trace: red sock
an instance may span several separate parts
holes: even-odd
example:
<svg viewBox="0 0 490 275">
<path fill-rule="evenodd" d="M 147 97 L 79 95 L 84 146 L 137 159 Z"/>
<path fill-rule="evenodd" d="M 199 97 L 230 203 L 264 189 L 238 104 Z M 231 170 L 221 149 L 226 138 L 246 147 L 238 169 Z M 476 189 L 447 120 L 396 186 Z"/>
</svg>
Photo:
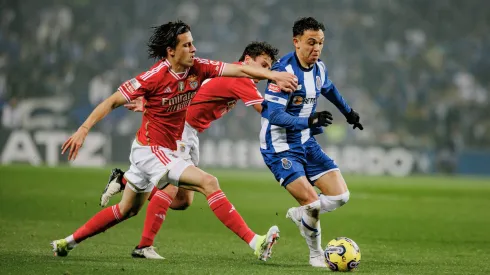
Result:
<svg viewBox="0 0 490 275">
<path fill-rule="evenodd" d="M 154 187 L 151 192 L 150 197 L 149 195 L 148 201 L 152 200 L 151 199 L 158 190 L 158 188 L 156 187 Z M 122 177 L 121 182 L 122 185 L 125 186 L 126 186 L 127 182 L 126 178 Z"/>
<path fill-rule="evenodd" d="M 154 241 L 156 235 L 160 229 L 165 219 L 167 211 L 173 199 L 166 193 L 162 191 L 158 191 L 153 197 L 150 201 L 147 209 L 142 236 L 138 248 L 147 247 L 152 245 Z"/>
<path fill-rule="evenodd" d="M 95 215 L 82 226 L 74 232 L 73 236 L 75 241 L 78 243 L 90 237 L 98 234 L 106 230 L 124 220 L 121 214 L 119 209 L 119 205 L 113 205 L 115 206 L 108 207 L 102 210 Z"/>
<path fill-rule="evenodd" d="M 155 186 L 152 190 L 148 199 L 148 201 L 152 201 L 151 200 L 157 191 L 158 191 L 160 190 L 156 187 Z"/>
<path fill-rule="evenodd" d="M 254 238 L 255 234 L 248 226 L 240 215 L 235 209 L 233 205 L 229 202 L 224 193 L 220 190 L 213 193 L 207 197 L 208 203 L 211 209 L 221 222 L 231 230 L 238 236 L 246 242 L 249 243 Z"/>
</svg>

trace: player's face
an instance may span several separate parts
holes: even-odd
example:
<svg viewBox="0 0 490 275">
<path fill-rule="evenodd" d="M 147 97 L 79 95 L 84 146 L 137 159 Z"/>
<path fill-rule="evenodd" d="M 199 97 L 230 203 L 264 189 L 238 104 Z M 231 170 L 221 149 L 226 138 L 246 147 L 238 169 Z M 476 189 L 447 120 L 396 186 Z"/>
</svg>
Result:
<svg viewBox="0 0 490 275">
<path fill-rule="evenodd" d="M 306 64 L 311 65 L 315 63 L 320 57 L 324 44 L 324 34 L 322 30 L 315 31 L 313 30 L 307 30 L 301 35 L 293 38 L 293 42 L 295 46 L 298 57 Z"/>
<path fill-rule="evenodd" d="M 193 39 L 190 31 L 182 34 L 178 35 L 178 40 L 179 42 L 176 47 L 174 51 L 174 58 L 181 66 L 185 67 L 189 67 L 193 66 L 193 60 L 196 50 L 197 50 L 193 43 Z"/>
<path fill-rule="evenodd" d="M 257 67 L 261 67 L 266 69 L 270 69 L 272 64 L 272 60 L 270 56 L 265 54 L 263 54 L 258 56 L 254 59 L 251 57 L 247 55 L 245 58 L 245 63 L 248 65 Z M 257 83 L 261 80 L 255 79 L 254 78 L 254 82 Z"/>
</svg>

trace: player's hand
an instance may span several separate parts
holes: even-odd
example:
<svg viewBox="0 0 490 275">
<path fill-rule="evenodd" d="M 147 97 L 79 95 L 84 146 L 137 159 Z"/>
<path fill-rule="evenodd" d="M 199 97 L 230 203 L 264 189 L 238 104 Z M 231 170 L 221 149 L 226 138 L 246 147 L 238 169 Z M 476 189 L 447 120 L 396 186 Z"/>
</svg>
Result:
<svg viewBox="0 0 490 275">
<path fill-rule="evenodd" d="M 141 97 L 139 97 L 126 104 L 124 104 L 124 108 L 125 107 L 129 110 L 136 112 L 143 112 L 144 110 L 144 103 Z"/>
<path fill-rule="evenodd" d="M 286 72 L 279 72 L 273 71 L 273 78 L 272 80 L 280 87 L 282 91 L 290 93 L 295 91 L 298 85 L 298 81 L 297 77 L 293 74 Z"/>
<path fill-rule="evenodd" d="M 328 111 L 323 111 L 319 112 L 316 112 L 308 118 L 308 125 L 310 128 L 317 127 L 326 127 L 332 124 L 333 117 L 331 113 Z"/>
<path fill-rule="evenodd" d="M 363 130 L 363 127 L 361 123 L 360 122 L 360 117 L 358 113 L 353 109 L 351 109 L 351 112 L 346 115 L 347 121 L 349 124 L 353 125 L 353 129 L 358 128 L 361 130 Z"/>
<path fill-rule="evenodd" d="M 70 147 L 68 158 L 69 162 L 70 160 L 74 160 L 77 156 L 79 149 L 81 148 L 88 133 L 88 129 L 84 127 L 80 127 L 68 140 L 64 142 L 62 146 L 62 150 L 61 154 L 64 154 Z"/>
</svg>

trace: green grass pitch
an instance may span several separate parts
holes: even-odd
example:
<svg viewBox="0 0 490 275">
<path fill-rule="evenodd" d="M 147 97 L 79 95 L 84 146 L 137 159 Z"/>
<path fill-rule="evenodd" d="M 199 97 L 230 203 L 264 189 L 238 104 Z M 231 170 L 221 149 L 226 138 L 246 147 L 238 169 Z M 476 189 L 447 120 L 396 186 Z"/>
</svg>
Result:
<svg viewBox="0 0 490 275">
<path fill-rule="evenodd" d="M 328 271 L 309 267 L 307 247 L 294 224 L 285 218 L 286 209 L 297 204 L 274 180 L 268 171 L 217 170 L 212 172 L 218 177 L 222 188 L 252 229 L 261 235 L 274 223 L 281 229 L 281 238 L 274 249 L 273 258 L 264 263 L 255 259 L 250 248 L 221 224 L 209 209 L 203 196 L 197 195 L 191 208 L 185 211 L 170 211 L 154 245 L 166 261 L 154 261 L 130 258 L 130 252 L 139 241 L 145 212 L 81 244 L 65 258 L 54 257 L 49 245 L 51 240 L 67 236 L 99 210 L 98 201 L 109 174 L 110 169 L 55 168 L 19 166 L 0 166 L 0 274 L 282 274 L 320 274 Z M 349 203 L 336 211 L 321 216 L 323 245 L 334 237 L 345 236 L 354 239 L 361 247 L 362 261 L 356 273 L 369 274 L 490 274 L 490 180 L 458 177 L 416 177 L 402 178 L 345 176 L 352 194 Z M 110 202 L 118 202 L 119 196 Z"/>
</svg>

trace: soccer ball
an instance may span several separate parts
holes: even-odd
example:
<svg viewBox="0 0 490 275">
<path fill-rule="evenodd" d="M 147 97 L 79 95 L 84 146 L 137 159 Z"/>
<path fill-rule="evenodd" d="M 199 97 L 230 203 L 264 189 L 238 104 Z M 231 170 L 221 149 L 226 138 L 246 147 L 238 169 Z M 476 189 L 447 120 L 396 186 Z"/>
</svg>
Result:
<svg viewBox="0 0 490 275">
<path fill-rule="evenodd" d="M 352 271 L 357 268 L 360 262 L 361 258 L 361 253 L 358 245 L 352 240 L 348 238 L 344 237 L 340 237 L 332 240 L 328 243 L 324 253 L 327 266 L 333 271 L 339 271 L 343 272 L 348 271 Z"/>
</svg>

